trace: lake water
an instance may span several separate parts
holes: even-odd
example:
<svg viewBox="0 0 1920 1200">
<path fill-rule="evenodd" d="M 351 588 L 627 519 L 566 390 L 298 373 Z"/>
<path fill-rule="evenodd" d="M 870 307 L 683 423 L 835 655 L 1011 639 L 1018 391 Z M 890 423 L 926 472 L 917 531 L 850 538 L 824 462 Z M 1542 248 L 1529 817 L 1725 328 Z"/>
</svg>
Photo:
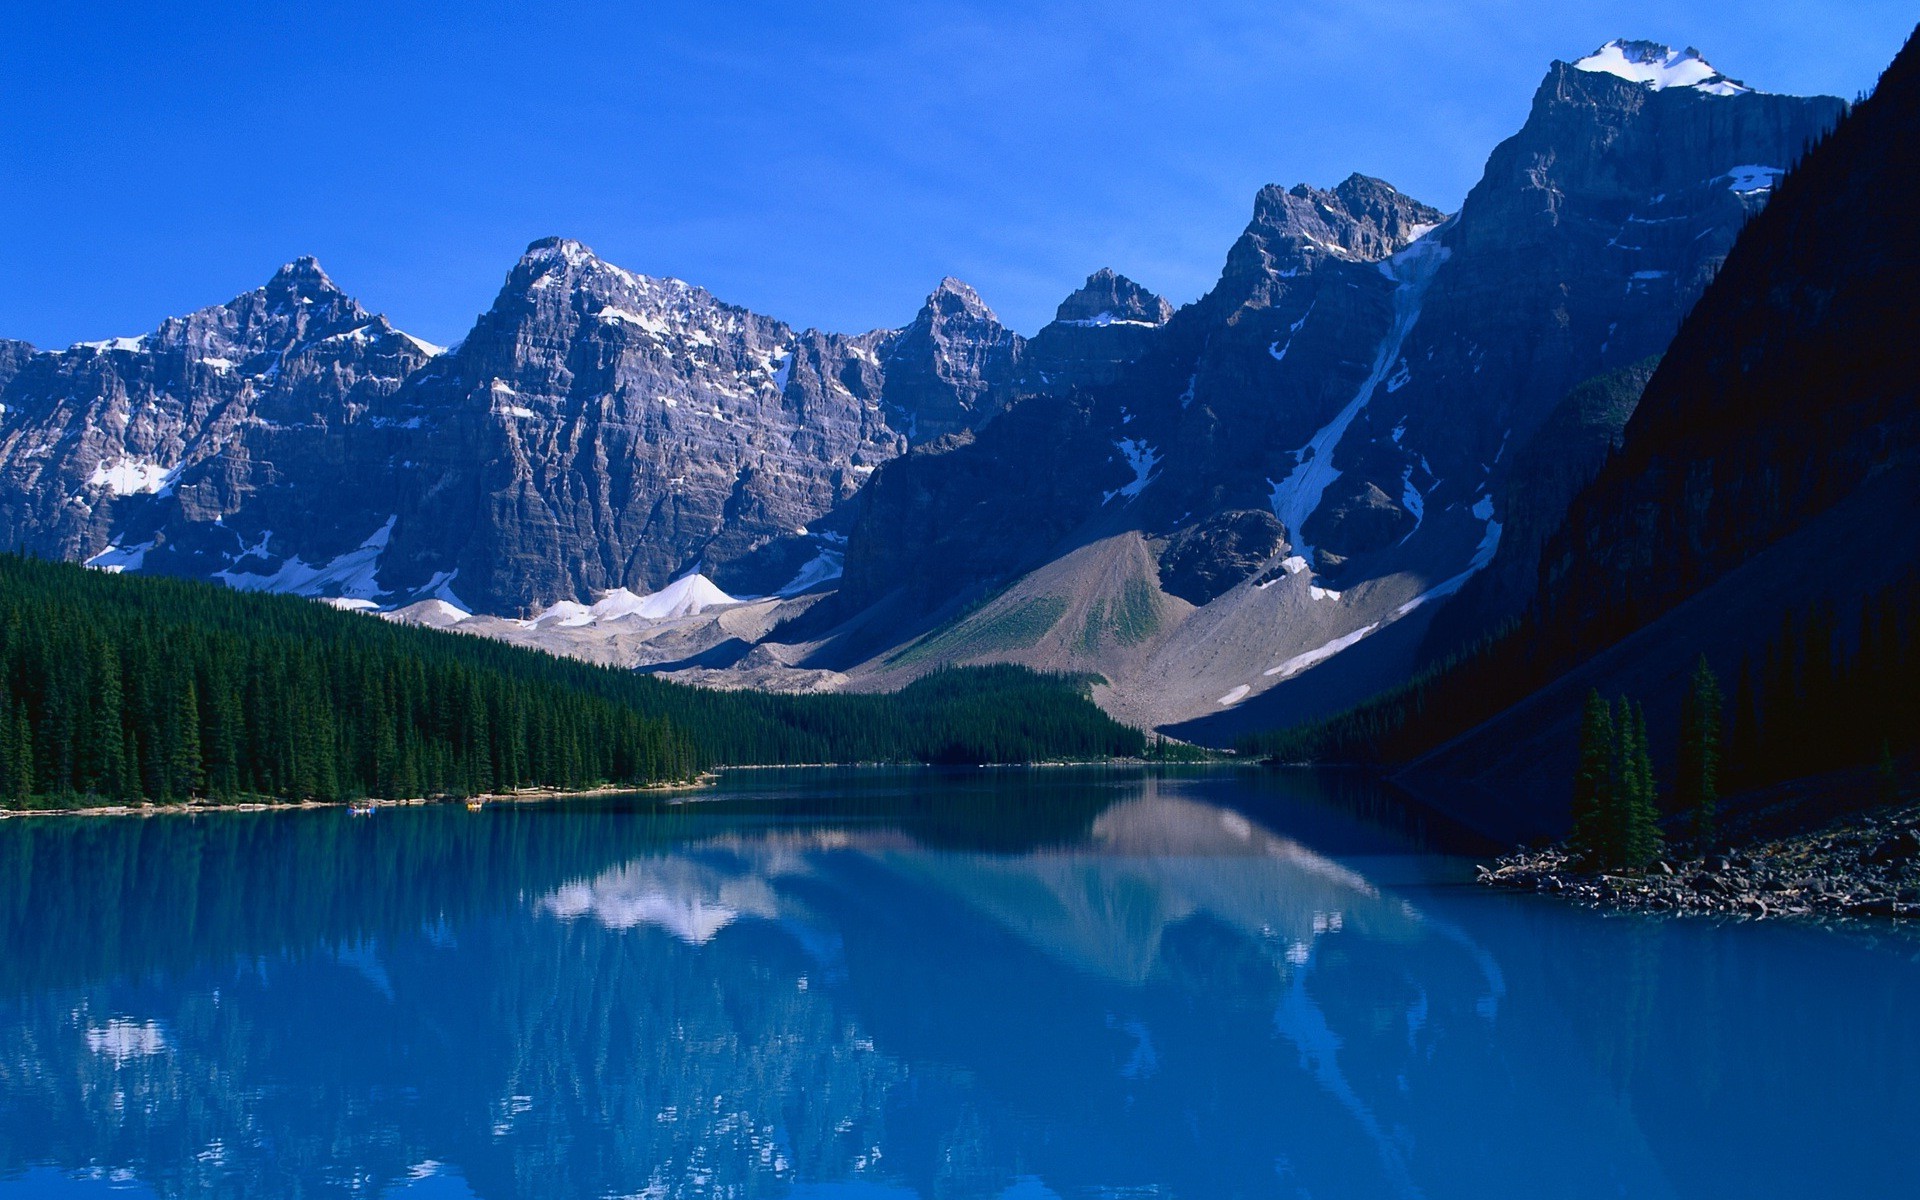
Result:
<svg viewBox="0 0 1920 1200">
<path fill-rule="evenodd" d="M 1920 942 L 1790 925 L 1607 916 L 1471 885 L 1470 845 L 1354 776 L 1234 771 L 739 772 L 703 804 L 637 797 L 543 805 L 108 819 L 54 818 L 0 821 L 0 1196 L 825 1197 L 1828 1197 L 1920 1194 L 1912 1137 L 1920 1107 Z"/>
</svg>

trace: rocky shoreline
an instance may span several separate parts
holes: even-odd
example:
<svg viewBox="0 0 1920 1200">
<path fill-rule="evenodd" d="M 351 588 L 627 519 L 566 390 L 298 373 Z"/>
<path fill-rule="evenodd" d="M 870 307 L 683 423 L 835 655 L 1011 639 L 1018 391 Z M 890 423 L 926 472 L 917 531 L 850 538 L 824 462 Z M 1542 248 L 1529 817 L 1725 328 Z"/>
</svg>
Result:
<svg viewBox="0 0 1920 1200">
<path fill-rule="evenodd" d="M 1478 869 L 1477 880 L 1487 886 L 1551 894 L 1596 907 L 1654 912 L 1731 915 L 1755 918 L 1812 917 L 1920 919 L 1920 804 L 1908 803 L 1835 820 L 1813 831 L 1751 841 L 1733 850 L 1687 859 L 1667 858 L 1643 872 L 1589 872 L 1578 868 L 1562 846 L 1517 852 Z"/>
<path fill-rule="evenodd" d="M 700 791 L 708 788 L 719 779 L 715 771 L 706 771 L 695 779 L 639 785 L 605 785 L 580 789 L 529 788 L 470 796 L 448 795 L 401 798 L 372 798 L 353 800 L 289 800 L 265 798 L 219 802 L 203 800 L 159 803 L 145 801 L 14 807 L 0 806 L 0 819 L 71 816 L 83 817 L 197 815 L 315 810 L 333 808 L 374 809 L 444 805 L 526 804 L 630 794 Z"/>
</svg>

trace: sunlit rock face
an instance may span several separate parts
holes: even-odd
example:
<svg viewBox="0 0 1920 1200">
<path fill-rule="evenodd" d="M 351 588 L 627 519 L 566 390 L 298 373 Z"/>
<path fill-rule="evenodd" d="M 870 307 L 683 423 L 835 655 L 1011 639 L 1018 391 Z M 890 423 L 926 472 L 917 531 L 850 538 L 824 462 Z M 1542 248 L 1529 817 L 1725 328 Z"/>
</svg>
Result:
<svg viewBox="0 0 1920 1200">
<path fill-rule="evenodd" d="M 8 545 L 45 556 L 100 561 L 109 568 L 211 574 L 229 568 L 274 525 L 294 532 L 315 562 L 356 546 L 379 526 L 335 517 L 317 500 L 336 491 L 345 432 L 438 350 L 365 310 L 337 288 L 311 257 L 284 266 L 264 285 L 227 303 L 163 322 L 156 331 L 31 355 L 15 342 L 0 380 L 0 536 Z"/>
</svg>

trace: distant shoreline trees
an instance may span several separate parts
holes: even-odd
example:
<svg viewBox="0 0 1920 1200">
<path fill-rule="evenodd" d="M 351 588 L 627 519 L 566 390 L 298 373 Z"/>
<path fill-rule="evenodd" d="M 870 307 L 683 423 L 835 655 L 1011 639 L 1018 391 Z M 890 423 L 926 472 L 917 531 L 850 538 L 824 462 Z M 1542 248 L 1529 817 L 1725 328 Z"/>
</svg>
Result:
<svg viewBox="0 0 1920 1200">
<path fill-rule="evenodd" d="M 1697 663 L 1683 714 L 1682 756 L 1675 764 L 1675 803 L 1694 813 L 1689 839 L 1705 846 L 1717 837 L 1715 810 L 1723 797 L 1847 767 L 1878 768 L 1886 779 L 1920 749 L 1920 570 L 1912 570 L 1862 599 L 1857 621 L 1842 621 L 1832 605 L 1822 600 L 1787 612 L 1773 637 L 1757 636 L 1755 652 L 1740 658 L 1730 703 L 1717 676 L 1708 695 Z M 1334 716 L 1294 727 L 1248 735 L 1237 745 L 1240 753 L 1282 761 L 1395 767 L 1412 761 L 1541 690 L 1579 664 L 1534 656 L 1525 628 L 1510 628 L 1401 685 Z M 1716 727 L 1686 734 L 1687 722 L 1704 720 L 1711 708 Z"/>
<path fill-rule="evenodd" d="M 1568 843 L 1576 858 L 1591 868 L 1642 870 L 1652 864 L 1667 844 L 1660 826 L 1661 807 L 1650 755 L 1643 709 L 1623 696 L 1611 707 L 1595 688 L 1589 691 L 1582 719 L 1579 758 L 1573 784 L 1573 830 Z M 1723 742 L 1724 704 L 1719 680 L 1702 654 L 1689 678 L 1683 701 L 1673 813 L 1693 851 L 1705 853 L 1715 844 L 1720 773 L 1725 755 Z"/>
<path fill-rule="evenodd" d="M 1597 868 L 1646 869 L 1665 847 L 1658 821 L 1657 791 L 1647 744 L 1645 718 L 1640 706 L 1623 697 L 1611 708 L 1595 689 L 1588 694 L 1581 727 L 1579 768 L 1575 780 L 1575 823 L 1571 841 L 1577 859 Z"/>
<path fill-rule="evenodd" d="M 473 637 L 403 626 L 289 597 L 239 593 L 196 581 L 104 574 L 72 565 L 0 554 L 0 803 L 19 806 L 124 801 L 404 798 L 544 787 L 636 786 L 691 779 L 712 765 L 826 762 L 1005 762 L 1140 755 L 1146 738 L 1093 706 L 1083 682 L 1008 666 L 939 670 L 892 695 L 785 696 L 699 689 Z"/>
</svg>

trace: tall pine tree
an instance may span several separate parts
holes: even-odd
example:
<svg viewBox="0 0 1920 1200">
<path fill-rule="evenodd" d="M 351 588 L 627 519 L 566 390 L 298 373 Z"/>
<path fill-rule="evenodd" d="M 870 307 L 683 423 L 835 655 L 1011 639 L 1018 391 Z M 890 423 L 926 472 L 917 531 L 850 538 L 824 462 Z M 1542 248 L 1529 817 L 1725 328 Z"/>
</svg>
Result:
<svg viewBox="0 0 1920 1200">
<path fill-rule="evenodd" d="M 1596 868 L 1610 865 L 1618 855 L 1617 840 L 1610 825 L 1612 802 L 1612 761 L 1615 738 L 1611 709 L 1596 689 L 1589 692 L 1583 716 L 1580 734 L 1579 764 L 1574 781 L 1572 846 L 1575 858 Z"/>
<path fill-rule="evenodd" d="M 1713 846 L 1723 753 L 1722 740 L 1723 700 L 1718 679 L 1703 654 L 1696 663 L 1682 707 L 1681 731 L 1675 788 L 1676 809 L 1689 816 L 1691 836 L 1697 850 L 1705 851 Z"/>
</svg>

